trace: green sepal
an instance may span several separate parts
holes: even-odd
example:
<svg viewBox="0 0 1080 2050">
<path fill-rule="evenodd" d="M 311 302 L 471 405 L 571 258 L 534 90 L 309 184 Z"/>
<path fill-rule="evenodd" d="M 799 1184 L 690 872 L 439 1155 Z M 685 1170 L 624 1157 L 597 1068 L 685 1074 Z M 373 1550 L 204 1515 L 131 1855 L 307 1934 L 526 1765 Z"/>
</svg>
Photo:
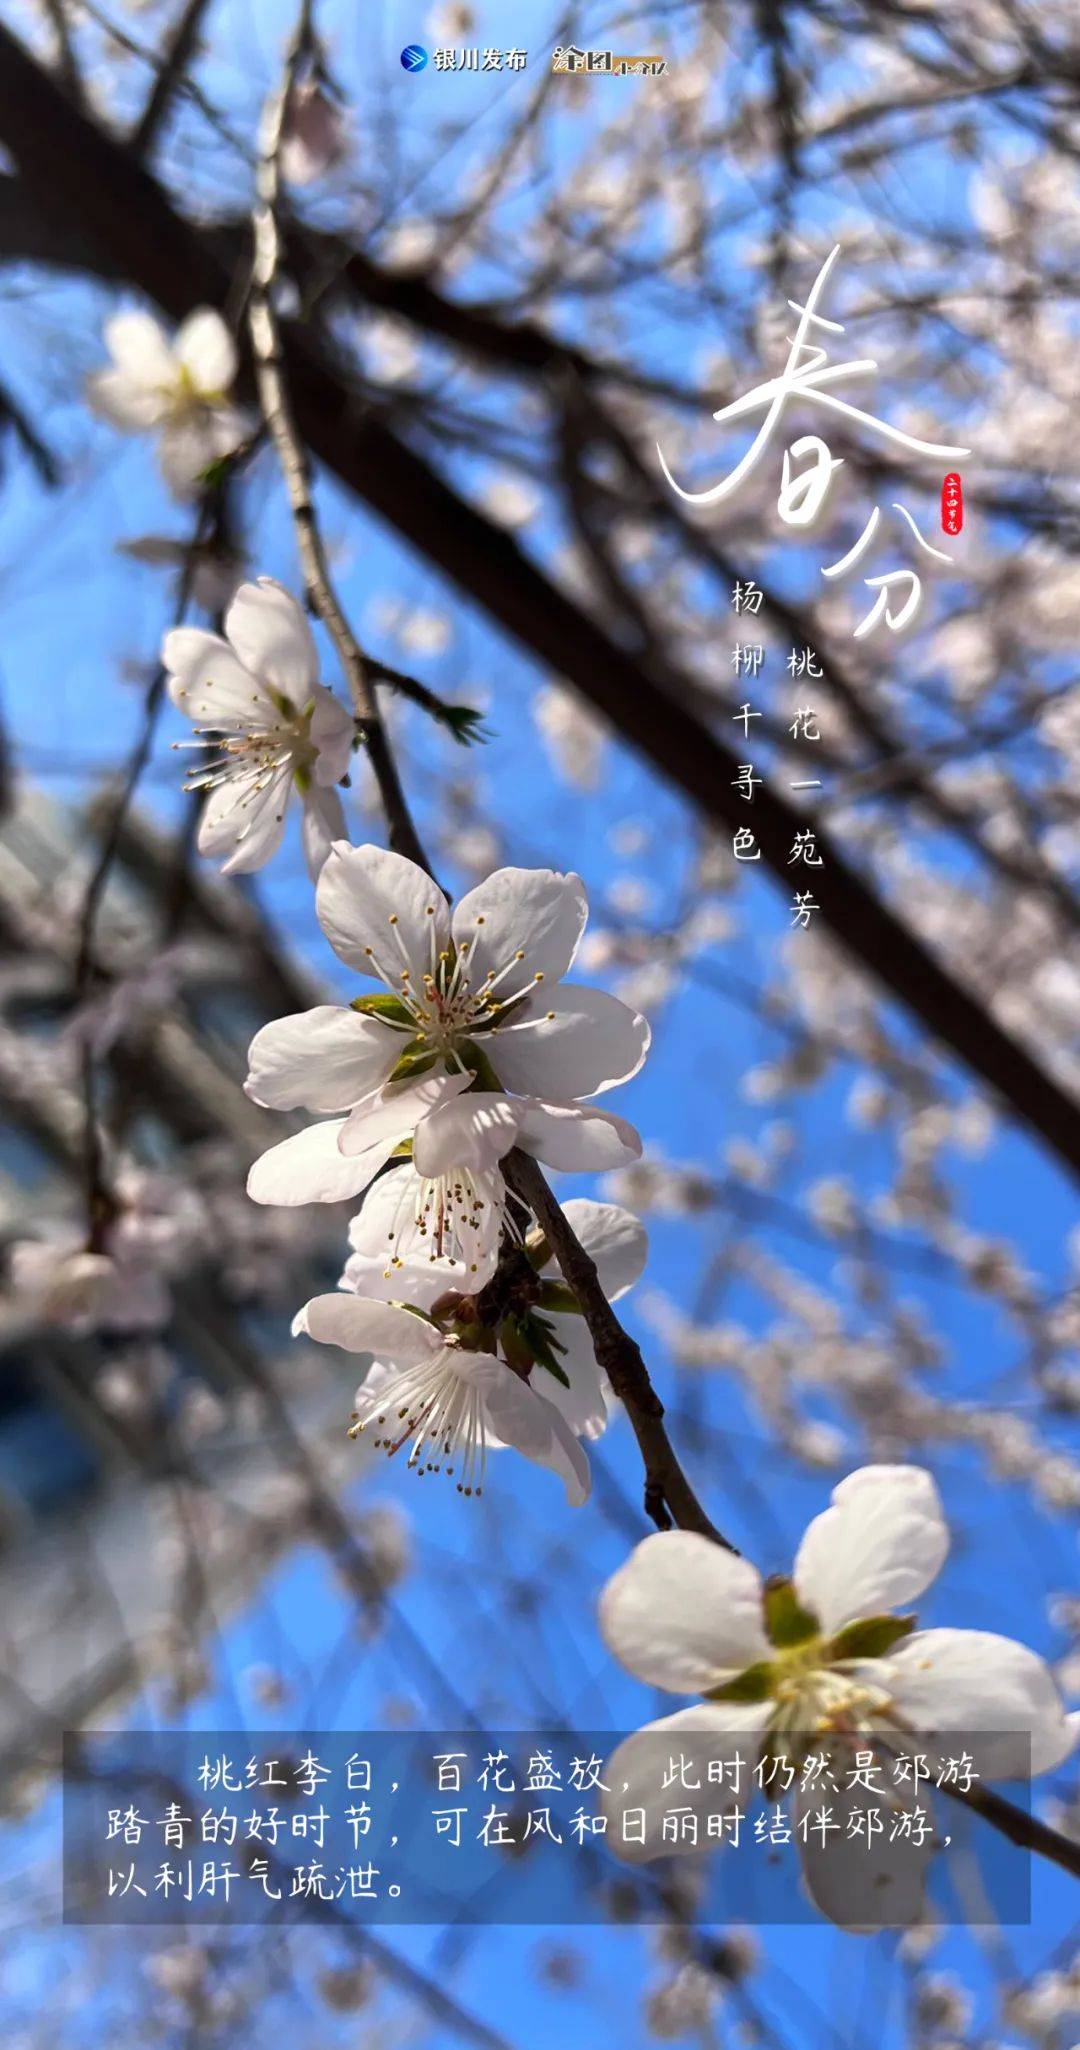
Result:
<svg viewBox="0 0 1080 2050">
<path fill-rule="evenodd" d="M 310 790 L 312 783 L 312 772 L 309 764 L 301 763 L 295 768 L 293 776 L 294 785 L 297 791 L 301 796 L 305 796 Z"/>
<path fill-rule="evenodd" d="M 769 1661 L 761 1661 L 747 1668 L 730 1681 L 717 1688 L 708 1690 L 705 1698 L 712 1702 L 726 1702 L 746 1704 L 755 1704 L 769 1699 L 774 1692 L 775 1682 L 775 1669 Z"/>
<path fill-rule="evenodd" d="M 479 1323 L 464 1323 L 459 1321 L 454 1325 L 455 1333 L 463 1348 L 469 1351 L 490 1354 L 497 1352 L 494 1334 L 485 1326 Z"/>
<path fill-rule="evenodd" d="M 767 1581 L 764 1593 L 764 1613 L 767 1632 L 772 1643 L 779 1648 L 785 1649 L 803 1643 L 819 1634 L 820 1626 L 816 1617 L 799 1603 L 792 1581 L 788 1578 L 777 1576 Z"/>
<path fill-rule="evenodd" d="M 853 1621 L 838 1632 L 829 1645 L 829 1659 L 846 1658 L 876 1658 L 884 1655 L 898 1642 L 909 1635 L 916 1627 L 915 1615 L 896 1616 L 880 1615 L 869 1618 Z"/>
<path fill-rule="evenodd" d="M 473 1074 L 477 1086 L 484 1090 L 501 1093 L 501 1085 L 487 1056 L 471 1039 L 461 1043 L 458 1049 L 459 1055 L 464 1064 Z"/>
<path fill-rule="evenodd" d="M 355 1011 L 364 1015 L 388 1019 L 399 1023 L 410 1024 L 414 1022 L 407 1008 L 400 998 L 390 993 L 381 993 L 354 998 L 349 1005 Z"/>
<path fill-rule="evenodd" d="M 400 1308 L 432 1328 L 437 1330 L 441 1329 L 435 1319 L 426 1311 L 412 1303 L 398 1299 L 393 1306 Z"/>
<path fill-rule="evenodd" d="M 438 1059 L 437 1053 L 429 1048 L 423 1038 L 419 1036 L 408 1045 L 393 1069 L 388 1079 L 390 1083 L 413 1078 L 428 1072 L 435 1066 Z"/>
</svg>

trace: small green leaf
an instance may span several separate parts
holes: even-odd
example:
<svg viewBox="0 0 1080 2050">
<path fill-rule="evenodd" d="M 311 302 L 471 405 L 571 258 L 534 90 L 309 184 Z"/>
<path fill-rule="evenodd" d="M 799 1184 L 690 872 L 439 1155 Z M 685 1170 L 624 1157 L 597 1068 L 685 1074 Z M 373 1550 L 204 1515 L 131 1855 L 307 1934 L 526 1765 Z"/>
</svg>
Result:
<svg viewBox="0 0 1080 2050">
<path fill-rule="evenodd" d="M 220 486 L 228 475 L 231 465 L 230 457 L 223 456 L 215 459 L 198 473 L 197 481 L 208 490 Z"/>
<path fill-rule="evenodd" d="M 391 993 L 380 993 L 355 998 L 351 1001 L 350 1008 L 364 1015 L 388 1019 L 398 1023 L 409 1024 L 413 1022 L 411 1015 L 401 999 Z"/>
<path fill-rule="evenodd" d="M 752 1704 L 764 1701 L 772 1695 L 775 1683 L 774 1668 L 770 1662 L 762 1661 L 746 1669 L 732 1680 L 717 1688 L 709 1690 L 705 1698 L 711 1701 Z"/>
<path fill-rule="evenodd" d="M 464 705 L 444 704 L 434 715 L 446 728 L 460 745 L 467 746 L 485 743 L 489 737 L 488 730 L 482 725 L 483 714 L 477 710 Z"/>
<path fill-rule="evenodd" d="M 581 1303 L 574 1291 L 565 1283 L 553 1281 L 543 1281 L 540 1286 L 538 1305 L 545 1313 L 582 1315 Z"/>
<path fill-rule="evenodd" d="M 534 1362 L 547 1371 L 565 1388 L 569 1391 L 571 1384 L 569 1378 L 564 1370 L 556 1360 L 537 1354 Z"/>
<path fill-rule="evenodd" d="M 547 1319 L 530 1310 L 523 1316 L 505 1318 L 502 1329 L 509 1336 L 512 1349 L 516 1349 L 518 1344 L 525 1349 L 533 1363 L 541 1366 L 565 1387 L 570 1388 L 570 1382 L 556 1355 L 565 1353 L 566 1347 L 554 1336 L 554 1329 Z"/>
<path fill-rule="evenodd" d="M 829 1658 L 876 1658 L 884 1655 L 898 1642 L 914 1630 L 916 1623 L 915 1615 L 900 1616 L 880 1615 L 848 1624 L 832 1639 L 829 1649 Z"/>
<path fill-rule="evenodd" d="M 771 1642 L 779 1648 L 788 1648 L 802 1643 L 817 1635 L 820 1627 L 816 1617 L 799 1603 L 792 1581 L 787 1578 L 776 1576 L 766 1583 L 764 1598 L 765 1623 Z"/>
</svg>

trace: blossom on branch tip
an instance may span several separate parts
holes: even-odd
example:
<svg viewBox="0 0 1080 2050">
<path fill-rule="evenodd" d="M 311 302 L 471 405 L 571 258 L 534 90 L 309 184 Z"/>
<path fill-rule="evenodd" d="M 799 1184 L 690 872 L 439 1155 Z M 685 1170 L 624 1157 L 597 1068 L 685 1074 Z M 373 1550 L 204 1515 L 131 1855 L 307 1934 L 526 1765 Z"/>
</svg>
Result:
<svg viewBox="0 0 1080 2050">
<path fill-rule="evenodd" d="M 106 323 L 104 335 L 112 360 L 109 366 L 91 375 L 86 389 L 92 410 L 122 432 L 157 431 L 159 464 L 170 490 L 181 500 L 195 496 L 208 471 L 243 445 L 249 432 L 246 417 L 228 398 L 238 370 L 235 343 L 227 325 L 217 311 L 202 307 L 187 317 L 171 340 L 151 314 L 139 311 L 120 313 Z"/>
<path fill-rule="evenodd" d="M 562 1414 L 520 1375 L 489 1352 L 475 1351 L 458 1335 L 397 1304 L 338 1293 L 315 1298 L 299 1312 L 292 1330 L 348 1351 L 373 1354 L 374 1361 L 357 1392 L 353 1435 L 373 1430 L 375 1444 L 391 1456 L 408 1446 L 407 1467 L 420 1473 L 446 1472 L 466 1497 L 482 1494 L 488 1452 L 509 1446 L 560 1476 L 572 1506 L 585 1502 L 590 1488 L 589 1459 Z"/>
<path fill-rule="evenodd" d="M 414 1219 L 417 1174 L 406 1162 L 377 1179 L 349 1228 L 351 1251 L 338 1286 L 363 1297 L 402 1302 L 429 1313 L 448 1288 L 466 1290 L 475 1297 L 493 1270 L 494 1262 L 482 1261 L 455 1276 L 455 1265 L 431 1251 L 428 1232 L 417 1229 Z M 544 1398 L 555 1406 L 576 1435 L 595 1440 L 605 1430 L 614 1397 L 598 1365 L 588 1327 L 565 1286 L 556 1259 L 539 1235 L 530 1233 L 523 1250 L 536 1275 L 535 1300 L 517 1320 L 512 1341 L 520 1370 L 532 1346 Z M 564 1215 L 585 1251 L 596 1264 L 600 1284 L 609 1301 L 615 1301 L 634 1285 L 645 1265 L 648 1238 L 640 1221 L 620 1206 L 572 1198 L 563 1205 Z M 492 1347 L 506 1340 L 505 1310 L 500 1310 L 500 1329 L 484 1333 Z M 502 1206 L 498 1174 L 491 1181 L 489 1201 Z M 481 1305 L 475 1304 L 467 1313 L 479 1317 Z"/>
<path fill-rule="evenodd" d="M 342 110 L 317 77 L 296 82 L 290 93 L 282 128 L 280 163 L 283 178 L 292 185 L 303 186 L 313 183 L 341 162 L 348 149 L 349 137 L 348 123 Z"/>
<path fill-rule="evenodd" d="M 196 723 L 197 738 L 188 744 L 205 755 L 184 787 L 208 793 L 197 836 L 200 852 L 221 859 L 223 873 L 247 873 L 265 864 L 280 844 L 288 801 L 296 788 L 303 805 L 302 840 L 309 873 L 316 878 L 332 846 L 344 834 L 344 816 L 335 786 L 347 773 L 355 738 L 355 720 L 318 678 L 318 656 L 310 627 L 298 602 L 276 581 L 265 578 L 240 586 L 225 617 L 225 638 L 196 627 L 176 627 L 166 634 L 161 651 L 173 703 Z"/>
<path fill-rule="evenodd" d="M 610 1821 L 607 1839 L 625 1858 L 646 1859 L 671 1849 L 656 1824 L 665 1799 L 655 1776 L 656 1743 L 696 1734 L 745 1761 L 780 1752 L 797 1765 L 811 1753 L 849 1761 L 859 1743 L 896 1755 L 949 1732 L 979 1736 L 978 1769 L 994 1777 L 1023 1778 L 1059 1765 L 1078 1740 L 1077 1718 L 1066 1713 L 1049 1666 L 1029 1648 L 991 1632 L 947 1628 L 915 1630 L 913 1617 L 890 1613 L 921 1595 L 943 1565 L 950 1538 L 932 1476 L 917 1467 L 877 1465 L 855 1470 L 832 1493 L 831 1506 L 807 1526 L 790 1580 L 764 1582 L 750 1562 L 690 1532 L 658 1532 L 641 1543 L 602 1591 L 598 1619 L 608 1647 L 629 1671 L 649 1685 L 705 1697 L 699 1704 L 646 1726 L 616 1748 L 605 1775 L 619 1790 L 620 1809 L 639 1801 L 649 1819 L 644 1843 L 631 1844 Z M 808 1827 L 799 1844 L 808 1889 L 823 1913 L 860 1927 L 859 1905 L 825 1835 Z M 863 1869 L 862 1890 L 874 1885 L 904 1921 L 920 1910 L 922 1861 L 901 1880 L 887 1866 Z M 797 1794 L 797 1811 L 804 1819 L 837 1795 L 832 1787 Z M 701 1773 L 702 1789 L 679 1796 L 694 1807 L 716 1806 L 718 1784 Z"/>
</svg>

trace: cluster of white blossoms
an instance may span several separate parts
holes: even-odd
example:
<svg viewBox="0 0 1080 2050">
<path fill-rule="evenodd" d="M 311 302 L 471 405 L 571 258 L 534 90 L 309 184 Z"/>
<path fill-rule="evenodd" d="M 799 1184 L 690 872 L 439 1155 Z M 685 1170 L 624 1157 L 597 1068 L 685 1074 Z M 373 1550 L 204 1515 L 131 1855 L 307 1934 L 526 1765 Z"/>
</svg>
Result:
<svg viewBox="0 0 1080 2050">
<path fill-rule="evenodd" d="M 104 334 L 112 362 L 89 377 L 87 393 L 91 408 L 118 430 L 130 433 L 156 432 L 159 462 L 166 483 L 178 499 L 192 498 L 215 465 L 236 452 L 249 437 L 249 421 L 230 396 L 237 371 L 237 353 L 232 334 L 219 313 L 210 308 L 199 308 L 186 318 L 171 340 L 152 315 L 138 310 L 118 314 L 106 323 Z"/>
<path fill-rule="evenodd" d="M 729 1762 L 727 1770 L 693 1789 L 689 1778 L 680 1783 L 679 1804 L 701 1813 L 739 1804 L 758 1758 L 780 1754 L 797 1767 L 812 1755 L 833 1765 L 832 1775 L 797 1775 L 793 1790 L 801 1861 L 811 1897 L 828 1916 L 851 1927 L 916 1919 L 934 1839 L 900 1863 L 886 1827 L 874 1847 L 864 1837 L 854 1866 L 838 1856 L 834 1839 L 812 1821 L 826 1809 L 846 1823 L 846 1805 L 865 1804 L 865 1789 L 849 1787 L 856 1753 L 870 1746 L 884 1756 L 924 1750 L 965 1733 L 982 1775 L 1021 1779 L 1052 1769 L 1068 1757 L 1080 1734 L 1080 1716 L 1066 1713 L 1050 1667 L 1028 1647 L 991 1632 L 946 1628 L 917 1630 L 914 1616 L 893 1613 L 922 1594 L 944 1564 L 950 1537 L 932 1476 L 918 1467 L 875 1465 L 855 1470 L 833 1492 L 829 1508 L 811 1521 L 800 1543 L 791 1578 L 763 1579 L 749 1561 L 691 1532 L 656 1533 L 643 1541 L 603 1589 L 598 1617 L 608 1647 L 629 1671 L 650 1686 L 704 1698 L 634 1733 L 617 1748 L 606 1768 L 609 1843 L 631 1861 L 670 1853 L 660 1820 L 671 1803 L 656 1762 L 686 1736 L 706 1739 L 709 1759 Z M 884 1809 L 911 1805 L 911 1781 L 874 1792 Z M 621 1816 L 632 1807 L 645 1810 L 644 1842 L 630 1841 Z M 741 1783 L 732 1767 L 741 1754 L 747 1776 Z"/>
<path fill-rule="evenodd" d="M 342 1005 L 325 1005 L 266 1025 L 250 1045 L 247 1093 L 267 1108 L 313 1111 L 316 1121 L 273 1147 L 252 1166 L 248 1191 L 256 1202 L 291 1205 L 365 1198 L 348 1233 L 352 1250 L 337 1293 L 316 1298 L 299 1313 L 294 1330 L 375 1360 L 357 1394 L 354 1431 L 370 1428 L 390 1454 L 408 1445 L 408 1464 L 421 1472 L 447 1470 L 466 1495 L 481 1491 L 487 1451 L 506 1443 L 561 1474 L 572 1502 L 585 1500 L 590 1470 L 579 1440 L 604 1428 L 608 1403 L 574 1297 L 555 1275 L 550 1249 L 521 1206 L 509 1201 L 501 1164 L 515 1147 L 560 1170 L 608 1170 L 639 1157 L 642 1145 L 633 1126 L 588 1100 L 637 1073 L 649 1047 L 647 1022 L 604 991 L 563 983 L 584 932 L 588 904 L 580 878 L 546 870 L 502 869 L 465 895 L 453 911 L 427 872 L 394 852 L 338 841 L 322 867 L 316 890 L 317 919 L 345 966 L 382 987 Z M 578 1201 L 566 1209 L 610 1296 L 633 1284 L 645 1261 L 645 1234 L 638 1221 L 616 1206 Z M 483 1300 L 502 1258 L 504 1276 L 497 1304 Z"/>
</svg>

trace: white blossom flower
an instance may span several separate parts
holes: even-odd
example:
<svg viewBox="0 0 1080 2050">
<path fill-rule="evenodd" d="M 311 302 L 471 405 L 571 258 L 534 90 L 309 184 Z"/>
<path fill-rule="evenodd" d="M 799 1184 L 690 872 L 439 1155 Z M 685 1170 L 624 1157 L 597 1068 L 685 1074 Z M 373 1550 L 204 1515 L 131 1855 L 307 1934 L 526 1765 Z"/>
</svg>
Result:
<svg viewBox="0 0 1080 2050">
<path fill-rule="evenodd" d="M 159 323 L 150 314 L 136 310 L 119 314 L 106 323 L 104 334 L 113 362 L 89 378 L 87 395 L 94 411 L 125 433 L 157 430 L 159 464 L 169 487 L 178 498 L 194 496 L 207 470 L 241 446 L 249 429 L 244 415 L 228 398 L 237 370 L 236 348 L 231 333 L 218 312 L 201 307 L 184 320 L 171 342 Z"/>
<path fill-rule="evenodd" d="M 655 1775 L 656 1745 L 649 1758 L 648 1740 L 697 1731 L 752 1763 L 766 1746 L 797 1758 L 810 1750 L 835 1756 L 870 1738 L 896 1750 L 947 1732 L 979 1735 L 978 1769 L 995 1777 L 1024 1777 L 1054 1768 L 1073 1750 L 1079 1720 L 1066 1714 L 1050 1669 L 1036 1653 L 1010 1639 L 980 1630 L 913 1628 L 914 1619 L 889 1613 L 916 1598 L 939 1572 L 948 1548 L 948 1532 L 934 1481 L 922 1468 L 870 1465 L 851 1474 L 833 1491 L 830 1507 L 810 1523 L 799 1547 L 791 1581 L 764 1582 L 750 1562 L 691 1532 L 658 1533 L 643 1541 L 602 1591 L 599 1622 L 608 1646 L 628 1669 L 649 1685 L 704 1696 L 704 1702 L 648 1725 L 618 1747 L 604 1776 L 632 1793 L 617 1796 L 620 1808 Z M 835 1862 L 830 1846 L 808 1829 L 800 1850 L 808 1886 L 819 1907 L 835 1919 L 852 1923 L 851 1869 Z M 889 1919 L 908 1920 L 917 1912 L 922 1891 L 889 1867 L 887 1844 L 880 1865 L 864 1869 L 862 1882 L 889 1897 Z M 624 1856 L 649 1858 L 665 1849 L 656 1827 L 638 1849 L 621 1842 L 609 1824 L 609 1839 Z M 844 1795 L 812 1789 L 798 1797 L 802 1816 Z M 679 1799 L 715 1806 L 716 1784 Z"/>
<path fill-rule="evenodd" d="M 82 1336 L 101 1329 L 129 1333 L 156 1330 L 169 1321 L 170 1297 L 162 1275 L 139 1258 L 87 1249 L 85 1237 L 72 1228 L 40 1238 L 17 1241 L 9 1247 L 9 1273 L 16 1310 L 35 1320 Z"/>
<path fill-rule="evenodd" d="M 379 1176 L 369 1188 L 362 1207 L 349 1225 L 349 1240 L 352 1250 L 339 1285 L 363 1295 L 404 1300 L 425 1310 L 447 1287 L 481 1288 L 494 1271 L 505 1198 L 499 1167 L 483 1170 L 459 1169 L 449 1176 L 423 1177 L 409 1161 L 404 1161 Z"/>
<path fill-rule="evenodd" d="M 446 1289 L 482 1287 L 482 1279 L 470 1269 L 463 1277 L 457 1262 L 440 1256 L 428 1233 L 413 1228 L 416 1172 L 406 1163 L 376 1180 L 348 1233 L 352 1250 L 338 1286 L 366 1297 L 399 1301 L 428 1312 Z M 572 1307 L 542 1303 L 541 1309 L 553 1351 L 568 1386 L 549 1373 L 543 1383 L 544 1397 L 555 1405 L 576 1435 L 596 1439 L 604 1431 L 614 1397 L 605 1376 L 601 1374 L 586 1323 Z M 562 1205 L 567 1219 L 586 1252 L 596 1264 L 600 1284 L 609 1301 L 616 1301 L 638 1281 L 647 1257 L 647 1234 L 639 1219 L 620 1206 L 583 1199 L 571 1199 Z M 542 1243 L 538 1278 L 565 1293 L 558 1262 Z M 501 1194 L 496 1187 L 490 1200 L 497 1204 Z"/>
<path fill-rule="evenodd" d="M 342 109 L 316 77 L 297 82 L 290 93 L 282 130 L 280 161 L 282 175 L 289 184 L 304 186 L 317 181 L 342 160 L 348 148 L 348 126 Z"/>
<path fill-rule="evenodd" d="M 409 1143 L 416 1176 L 415 1228 L 423 1237 L 434 1228 L 440 1255 L 465 1261 L 475 1275 L 494 1265 L 504 1204 L 497 1163 L 516 1145 L 558 1170 L 614 1169 L 640 1154 L 640 1139 L 623 1119 L 577 1100 L 600 1092 L 638 1071 L 650 1041 L 646 1021 L 603 991 L 557 985 L 573 960 L 588 910 L 579 877 L 505 868 L 465 895 L 452 915 L 434 882 L 420 868 L 392 852 L 335 845 L 319 880 L 315 903 L 322 928 L 345 964 L 384 983 L 386 994 L 356 1000 L 355 1006 L 324 1006 L 272 1022 L 252 1041 L 247 1092 L 266 1107 L 349 1113 L 284 1141 L 256 1162 L 248 1185 L 255 1201 L 292 1203 L 341 1200 L 359 1194 L 393 1155 Z"/>
<path fill-rule="evenodd" d="M 338 1293 L 314 1298 L 299 1312 L 292 1329 L 323 1343 L 338 1345 L 349 1352 L 372 1353 L 375 1361 L 357 1391 L 354 1435 L 373 1427 L 374 1443 L 391 1456 L 408 1445 L 407 1467 L 417 1472 L 445 1472 L 455 1478 L 458 1492 L 470 1497 L 482 1493 L 488 1452 L 508 1445 L 562 1477 L 569 1502 L 575 1506 L 587 1499 L 591 1478 L 586 1454 L 560 1412 L 521 1376 L 490 1353 L 470 1350 L 460 1337 L 401 1305 Z"/>
<path fill-rule="evenodd" d="M 333 842 L 344 835 L 344 816 L 335 786 L 347 772 L 356 729 L 351 715 L 318 679 L 318 657 L 311 631 L 300 606 L 281 585 L 268 577 L 240 586 L 225 617 L 225 638 L 195 627 L 175 627 L 165 636 L 161 650 L 173 702 L 197 724 L 197 739 L 189 744 L 208 756 L 184 787 L 208 792 L 197 841 L 202 854 L 222 859 L 223 873 L 247 873 L 265 864 L 280 843 L 289 796 L 296 787 L 303 801 L 302 841 L 309 872 L 316 878 Z"/>
</svg>

